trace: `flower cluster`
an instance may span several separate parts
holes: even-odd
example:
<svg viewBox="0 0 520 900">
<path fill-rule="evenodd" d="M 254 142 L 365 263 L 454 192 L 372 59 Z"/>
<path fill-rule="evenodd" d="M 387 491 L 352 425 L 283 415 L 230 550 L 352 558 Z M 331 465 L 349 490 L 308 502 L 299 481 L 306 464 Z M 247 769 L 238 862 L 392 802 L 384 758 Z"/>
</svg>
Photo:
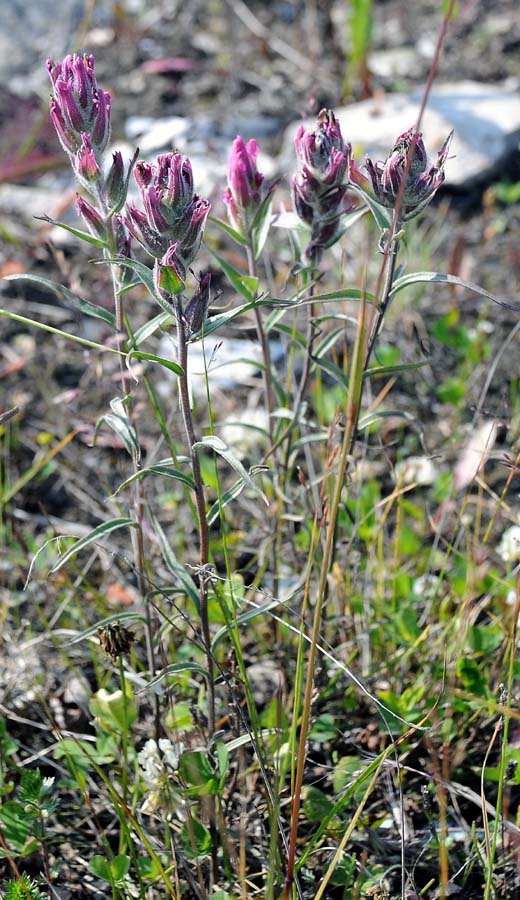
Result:
<svg viewBox="0 0 520 900">
<path fill-rule="evenodd" d="M 72 157 L 79 152 L 83 153 L 87 170 L 88 166 L 87 158 L 93 153 L 96 159 L 106 150 L 110 137 L 110 111 L 111 99 L 109 94 L 98 87 L 94 72 L 94 59 L 92 55 L 81 56 L 75 54 L 66 56 L 62 62 L 55 63 L 49 59 L 46 64 L 53 87 L 54 96 L 50 99 L 50 115 L 64 150 Z M 88 136 L 88 142 L 84 141 L 84 136 Z"/>
<path fill-rule="evenodd" d="M 170 295 L 179 293 L 184 289 L 187 269 L 194 259 L 200 247 L 206 221 L 211 204 L 194 193 L 193 175 L 190 160 L 176 151 L 158 156 L 156 165 L 140 161 L 136 165 L 134 174 L 140 191 L 143 210 L 134 205 L 129 205 L 124 221 L 130 233 L 156 261 L 154 271 L 156 288 L 162 293 Z"/>
<path fill-rule="evenodd" d="M 362 175 L 356 167 L 352 159 L 350 166 L 350 181 L 386 208 L 394 208 L 402 190 L 402 198 L 400 210 L 400 220 L 405 221 L 419 214 L 430 201 L 445 178 L 444 167 L 448 154 L 453 132 L 448 135 L 438 153 L 436 162 L 429 165 L 422 135 L 411 128 L 399 136 L 385 162 L 373 162 L 367 156 L 365 163 L 369 178 Z"/>
<path fill-rule="evenodd" d="M 93 236 L 102 240 L 107 241 L 106 218 L 120 211 L 126 199 L 129 171 L 126 177 L 121 152 L 115 152 L 108 172 L 105 178 L 103 156 L 109 143 L 111 132 L 110 117 L 111 101 L 110 94 L 98 87 L 95 75 L 93 55 L 66 55 L 62 62 L 47 61 L 47 66 L 53 89 L 53 95 L 50 100 L 50 116 L 61 144 L 68 156 L 77 179 L 95 199 L 95 206 L 83 198 L 78 198 L 77 210 Z"/>
<path fill-rule="evenodd" d="M 144 814 L 151 814 L 158 809 L 171 812 L 177 804 L 173 785 L 174 773 L 178 770 L 180 757 L 185 748 L 180 743 L 175 747 L 169 739 L 159 739 L 158 744 L 154 739 L 149 739 L 137 756 L 137 761 L 140 767 L 142 777 L 149 792 L 141 809 Z"/>
<path fill-rule="evenodd" d="M 344 211 L 344 200 L 347 186 L 345 178 L 352 148 L 344 142 L 339 123 L 331 110 L 323 109 L 319 115 L 316 130 L 309 133 L 302 125 L 298 128 L 295 138 L 295 148 L 300 167 L 291 182 L 293 202 L 296 213 L 311 229 L 311 240 L 305 251 L 306 258 L 313 263 L 319 262 L 323 249 L 331 246 L 340 237 L 341 223 L 341 216 Z"/>
<path fill-rule="evenodd" d="M 228 166 L 228 185 L 222 198 L 226 206 L 229 219 L 234 228 L 242 235 L 247 236 L 252 223 L 264 199 L 262 188 L 264 181 L 264 177 L 257 169 L 258 144 L 254 139 L 245 143 L 241 137 L 237 136 L 233 143 Z"/>
</svg>

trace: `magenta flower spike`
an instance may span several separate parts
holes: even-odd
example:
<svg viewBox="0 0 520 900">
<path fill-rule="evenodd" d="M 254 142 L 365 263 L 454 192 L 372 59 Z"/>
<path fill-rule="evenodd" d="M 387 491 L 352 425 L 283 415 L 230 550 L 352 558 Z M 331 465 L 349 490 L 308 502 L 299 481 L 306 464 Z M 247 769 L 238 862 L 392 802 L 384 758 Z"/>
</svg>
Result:
<svg viewBox="0 0 520 900">
<path fill-rule="evenodd" d="M 47 67 L 53 88 L 53 96 L 50 102 L 50 114 L 62 146 L 72 159 L 80 149 L 84 132 L 91 140 L 93 150 L 98 158 L 104 153 L 110 139 L 110 94 L 98 87 L 94 72 L 94 59 L 92 55 L 81 56 L 75 54 L 66 56 L 62 62 L 47 61 Z"/>
<path fill-rule="evenodd" d="M 303 125 L 298 128 L 295 137 L 295 148 L 300 167 L 291 180 L 292 195 L 294 208 L 300 219 L 311 228 L 311 239 L 305 251 L 305 255 L 308 261 L 314 264 L 318 263 L 324 249 L 333 245 L 341 235 L 341 216 L 347 211 L 344 202 L 348 178 L 348 168 L 352 147 L 344 142 L 339 123 L 331 110 L 323 109 L 319 115 L 316 129 L 312 132 L 307 131 Z"/>
<path fill-rule="evenodd" d="M 246 142 L 238 135 L 233 143 L 228 166 L 228 186 L 225 191 L 222 198 L 226 206 L 229 219 L 234 228 L 245 236 L 264 198 L 271 191 L 262 192 L 264 177 L 257 169 L 257 159 L 259 148 L 255 139 Z"/>
<path fill-rule="evenodd" d="M 397 138 L 390 154 L 384 162 L 374 162 L 366 156 L 365 166 L 369 177 L 364 177 L 351 160 L 350 167 L 350 181 L 385 207 L 394 208 L 405 178 L 406 182 L 403 189 L 400 217 L 404 222 L 418 215 L 431 200 L 445 178 L 444 167 L 448 154 L 453 132 L 448 135 L 438 153 L 436 162 L 429 165 L 425 148 L 421 133 L 417 133 L 409 171 L 407 172 L 408 157 L 414 138 L 415 130 L 411 128 Z"/>
<path fill-rule="evenodd" d="M 157 291 L 164 293 L 178 293 L 184 289 L 186 271 L 193 261 L 200 247 L 210 206 L 209 202 L 194 193 L 193 176 L 190 160 L 179 153 L 160 154 L 155 165 L 141 161 L 136 164 L 134 172 L 141 196 L 144 211 L 133 205 L 128 205 L 124 221 L 128 230 L 132 235 L 156 261 L 154 275 Z"/>
</svg>

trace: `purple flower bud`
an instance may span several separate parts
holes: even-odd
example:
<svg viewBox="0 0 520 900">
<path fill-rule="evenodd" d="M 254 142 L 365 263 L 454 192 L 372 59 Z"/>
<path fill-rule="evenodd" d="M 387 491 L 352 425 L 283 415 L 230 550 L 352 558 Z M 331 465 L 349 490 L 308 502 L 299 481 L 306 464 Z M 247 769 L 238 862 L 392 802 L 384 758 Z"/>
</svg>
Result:
<svg viewBox="0 0 520 900">
<path fill-rule="evenodd" d="M 105 223 L 96 209 L 82 197 L 78 196 L 76 200 L 76 208 L 78 213 L 84 220 L 90 232 L 93 236 L 106 242 L 107 236 L 107 232 Z"/>
<path fill-rule="evenodd" d="M 99 179 L 101 172 L 95 152 L 93 148 L 88 134 L 84 133 L 82 136 L 82 141 L 81 146 L 76 155 L 73 165 L 76 174 L 79 179 L 88 189 L 92 183 L 96 183 Z"/>
<path fill-rule="evenodd" d="M 365 164 L 369 178 L 365 178 L 352 163 L 350 173 L 351 181 L 365 193 L 370 195 L 387 208 L 393 208 L 402 190 L 402 201 L 399 216 L 405 221 L 417 215 L 430 201 L 445 178 L 444 167 L 446 161 L 453 132 L 449 134 L 438 153 L 436 163 L 428 165 L 427 157 L 422 135 L 417 133 L 414 144 L 415 130 L 411 128 L 398 137 L 390 154 L 384 162 L 373 163 L 367 156 Z M 408 159 L 413 144 L 413 154 L 408 167 Z"/>
<path fill-rule="evenodd" d="M 127 216 L 123 217 L 124 224 L 130 233 L 150 255 L 157 258 L 162 258 L 168 247 L 168 237 L 162 235 L 158 232 L 150 225 L 146 214 L 141 211 L 134 204 L 127 206 Z"/>
<path fill-rule="evenodd" d="M 184 311 L 184 317 L 187 328 L 188 337 L 200 330 L 206 320 L 210 299 L 210 291 L 211 277 L 210 272 L 200 276 L 199 285 L 197 290 L 187 304 Z"/>
<path fill-rule="evenodd" d="M 227 208 L 227 214 L 232 226 L 237 230 L 240 231 L 240 222 L 239 218 L 240 216 L 239 211 L 229 187 L 225 189 L 222 199 Z"/>
<path fill-rule="evenodd" d="M 131 238 L 127 233 L 125 227 L 123 217 L 119 215 L 114 216 L 115 222 L 115 227 L 116 247 L 118 256 L 129 258 L 131 257 Z"/>
<path fill-rule="evenodd" d="M 78 150 L 81 143 L 81 136 L 67 125 L 60 107 L 54 98 L 50 99 L 50 117 L 58 136 L 60 142 L 63 148 L 69 155 L 73 154 Z"/>
<path fill-rule="evenodd" d="M 79 56 L 74 54 L 66 56 L 62 62 L 55 63 L 48 59 L 47 67 L 53 88 L 53 96 L 50 103 L 51 117 L 62 145 L 71 158 L 81 149 L 83 133 L 88 135 L 94 152 L 99 161 L 107 146 L 110 138 L 110 95 L 98 87 L 94 72 L 94 58 L 90 55 Z"/>
<path fill-rule="evenodd" d="M 210 202 L 195 195 L 193 202 L 188 209 L 185 223 L 183 223 L 181 236 L 179 242 L 178 254 L 188 267 L 193 261 L 200 248 L 206 222 L 211 206 Z"/>
<path fill-rule="evenodd" d="M 100 89 L 93 103 L 94 123 L 92 131 L 92 139 L 93 143 L 98 149 L 100 153 L 104 152 L 109 143 L 111 132 L 110 120 L 111 102 L 111 97 L 109 93 Z"/>
<path fill-rule="evenodd" d="M 295 148 L 300 167 L 291 182 L 293 204 L 297 214 L 311 229 L 311 240 L 304 255 L 311 264 L 316 265 L 321 257 L 323 249 L 332 245 L 341 234 L 340 219 L 345 211 L 344 202 L 347 186 L 351 147 L 344 142 L 339 123 L 331 110 L 324 109 L 319 113 L 316 130 L 310 133 L 301 125 L 295 134 Z"/>
<path fill-rule="evenodd" d="M 105 190 L 110 203 L 111 207 L 120 209 L 126 198 L 126 189 L 124 167 L 122 155 L 119 151 L 113 152 L 113 160 L 106 179 Z"/>
<path fill-rule="evenodd" d="M 147 187 L 152 183 L 154 174 L 154 166 L 141 160 L 136 163 L 134 170 L 134 177 L 140 190 Z"/>
<path fill-rule="evenodd" d="M 244 235 L 248 231 L 256 213 L 264 199 L 273 187 L 262 191 L 264 176 L 258 172 L 256 163 L 259 150 L 258 144 L 254 139 L 245 143 L 241 137 L 237 136 L 233 143 L 228 166 L 228 186 L 222 198 L 227 207 L 228 215 L 233 226 Z"/>
</svg>

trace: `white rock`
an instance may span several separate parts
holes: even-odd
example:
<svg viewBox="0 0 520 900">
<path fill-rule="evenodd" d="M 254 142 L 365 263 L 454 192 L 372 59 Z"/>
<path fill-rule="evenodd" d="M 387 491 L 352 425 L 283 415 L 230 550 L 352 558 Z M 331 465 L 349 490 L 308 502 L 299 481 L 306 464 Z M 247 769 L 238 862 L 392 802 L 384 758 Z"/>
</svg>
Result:
<svg viewBox="0 0 520 900">
<path fill-rule="evenodd" d="M 190 387 L 195 396 L 202 398 L 206 396 L 206 376 L 213 390 L 229 391 L 238 386 L 251 385 L 259 383 L 256 377 L 260 372 L 258 365 L 261 361 L 261 348 L 249 340 L 210 335 L 205 340 L 190 344 L 188 358 L 188 370 L 190 381 Z M 177 361 L 174 345 L 172 338 L 165 336 L 160 340 L 159 355 Z"/>
<path fill-rule="evenodd" d="M 173 116 L 157 119 L 151 119 L 147 117 L 135 116 L 128 120 L 125 128 L 127 136 L 138 143 L 141 156 L 158 151 L 176 149 L 185 150 L 186 136 L 189 124 L 187 119 L 177 116 Z"/>
<path fill-rule="evenodd" d="M 487 175 L 517 146 L 520 136 L 520 99 L 518 82 L 513 78 L 501 84 L 489 85 L 468 81 L 438 85 L 433 88 L 421 126 L 428 154 L 433 161 L 445 137 L 454 128 L 454 137 L 446 167 L 446 185 L 458 186 Z M 388 94 L 381 100 L 372 99 L 335 110 L 345 139 L 351 142 L 359 166 L 367 153 L 374 161 L 386 158 L 397 136 L 415 124 L 423 95 L 422 89 L 405 94 Z M 284 172 L 288 174 L 295 170 L 294 137 L 298 124 L 289 126 L 285 134 L 280 163 Z M 313 129 L 316 119 L 304 122 L 306 128 Z"/>
</svg>

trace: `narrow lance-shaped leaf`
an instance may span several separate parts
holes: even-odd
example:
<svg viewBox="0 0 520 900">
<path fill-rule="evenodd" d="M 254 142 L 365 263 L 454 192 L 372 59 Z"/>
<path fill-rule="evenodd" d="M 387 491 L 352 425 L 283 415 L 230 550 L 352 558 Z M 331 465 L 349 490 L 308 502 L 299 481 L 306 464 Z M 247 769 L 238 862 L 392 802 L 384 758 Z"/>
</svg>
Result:
<svg viewBox="0 0 520 900">
<path fill-rule="evenodd" d="M 187 595 L 193 603 L 198 614 L 200 615 L 200 599 L 199 594 L 193 580 L 184 567 L 177 559 L 171 546 L 160 524 L 151 510 L 149 514 L 154 530 L 157 534 L 162 555 L 165 562 L 168 568 L 173 575 L 177 577 Z"/>
<path fill-rule="evenodd" d="M 100 424 L 104 421 L 121 439 L 127 451 L 131 457 L 135 457 L 138 463 L 141 455 L 139 443 L 136 432 L 130 421 L 125 405 L 121 398 L 117 397 L 110 400 L 110 405 L 112 410 L 112 414 L 106 414 L 100 418 L 96 427 L 96 435 L 98 431 Z"/>
<path fill-rule="evenodd" d="M 78 643 L 91 637 L 99 630 L 115 622 L 131 622 L 133 621 L 146 622 L 146 618 L 142 614 L 135 612 L 119 612 L 103 619 L 86 629 L 65 643 L 63 646 L 69 646 Z"/>
<path fill-rule="evenodd" d="M 179 481 L 187 487 L 193 490 L 195 486 L 192 478 L 177 470 L 164 465 L 156 464 L 144 468 L 135 473 L 121 483 L 111 496 L 113 498 L 118 495 L 121 491 L 136 481 L 144 478 L 152 474 L 156 474 L 161 476 L 166 477 Z"/>
<path fill-rule="evenodd" d="M 115 316 L 111 311 L 104 309 L 93 303 L 75 294 L 65 286 L 54 282 L 39 275 L 26 274 L 6 276 L 6 281 L 12 281 L 21 280 L 35 283 L 48 289 L 54 293 L 58 298 L 63 300 L 66 304 L 88 316 L 99 319 L 105 322 L 113 328 L 115 328 Z"/>
<path fill-rule="evenodd" d="M 160 329 L 164 329 L 169 325 L 175 322 L 175 318 L 171 313 L 161 312 L 161 313 L 149 320 L 134 333 L 132 343 L 135 348 L 139 347 L 142 344 L 158 330 Z"/>
<path fill-rule="evenodd" d="M 222 257 L 213 250 L 212 253 L 224 272 L 233 287 L 243 296 L 245 300 L 251 302 L 258 290 L 258 278 L 242 273 L 229 263 Z"/>
<path fill-rule="evenodd" d="M 209 435 L 204 437 L 193 445 L 193 450 L 208 449 L 213 450 L 221 456 L 242 478 L 247 485 L 249 487 L 269 505 L 267 498 L 263 492 L 257 487 L 253 480 L 240 461 L 229 447 L 218 437 L 214 435 Z"/>
<path fill-rule="evenodd" d="M 131 350 L 127 356 L 127 363 L 130 363 L 132 359 L 145 360 L 157 363 L 159 365 L 167 369 L 177 375 L 182 376 L 184 372 L 181 366 L 171 360 L 151 354 L 135 350 Z"/>
<path fill-rule="evenodd" d="M 271 222 L 271 216 L 273 197 L 271 193 L 265 197 L 256 214 L 251 227 L 251 233 L 253 245 L 254 259 L 258 259 L 264 247 L 268 235 Z"/>
<path fill-rule="evenodd" d="M 242 246 L 247 246 L 247 239 L 235 229 L 220 218 L 209 216 L 207 220 L 215 224 L 229 236 L 238 244 Z"/>
<path fill-rule="evenodd" d="M 389 295 L 393 296 L 403 289 L 413 284 L 423 283 L 450 284 L 460 286 L 489 299 L 495 303 L 503 307 L 517 312 L 520 311 L 520 305 L 511 304 L 499 298 L 495 295 L 475 284 L 453 275 L 434 272 L 423 271 L 409 274 L 402 277 L 395 281 Z"/>
<path fill-rule="evenodd" d="M 90 234 L 74 227 L 53 219 L 46 215 L 41 216 L 36 216 L 35 218 L 62 229 L 70 233 L 81 240 L 92 245 L 102 249 L 106 249 L 107 245 L 104 241 L 99 238 L 97 238 Z"/>
<path fill-rule="evenodd" d="M 128 518 L 121 517 L 106 522 L 96 528 L 84 537 L 76 541 L 57 561 L 51 570 L 51 575 L 60 569 L 74 556 L 81 550 L 93 543 L 105 537 L 114 531 L 123 528 L 133 528 L 137 527 L 137 523 Z"/>
</svg>

